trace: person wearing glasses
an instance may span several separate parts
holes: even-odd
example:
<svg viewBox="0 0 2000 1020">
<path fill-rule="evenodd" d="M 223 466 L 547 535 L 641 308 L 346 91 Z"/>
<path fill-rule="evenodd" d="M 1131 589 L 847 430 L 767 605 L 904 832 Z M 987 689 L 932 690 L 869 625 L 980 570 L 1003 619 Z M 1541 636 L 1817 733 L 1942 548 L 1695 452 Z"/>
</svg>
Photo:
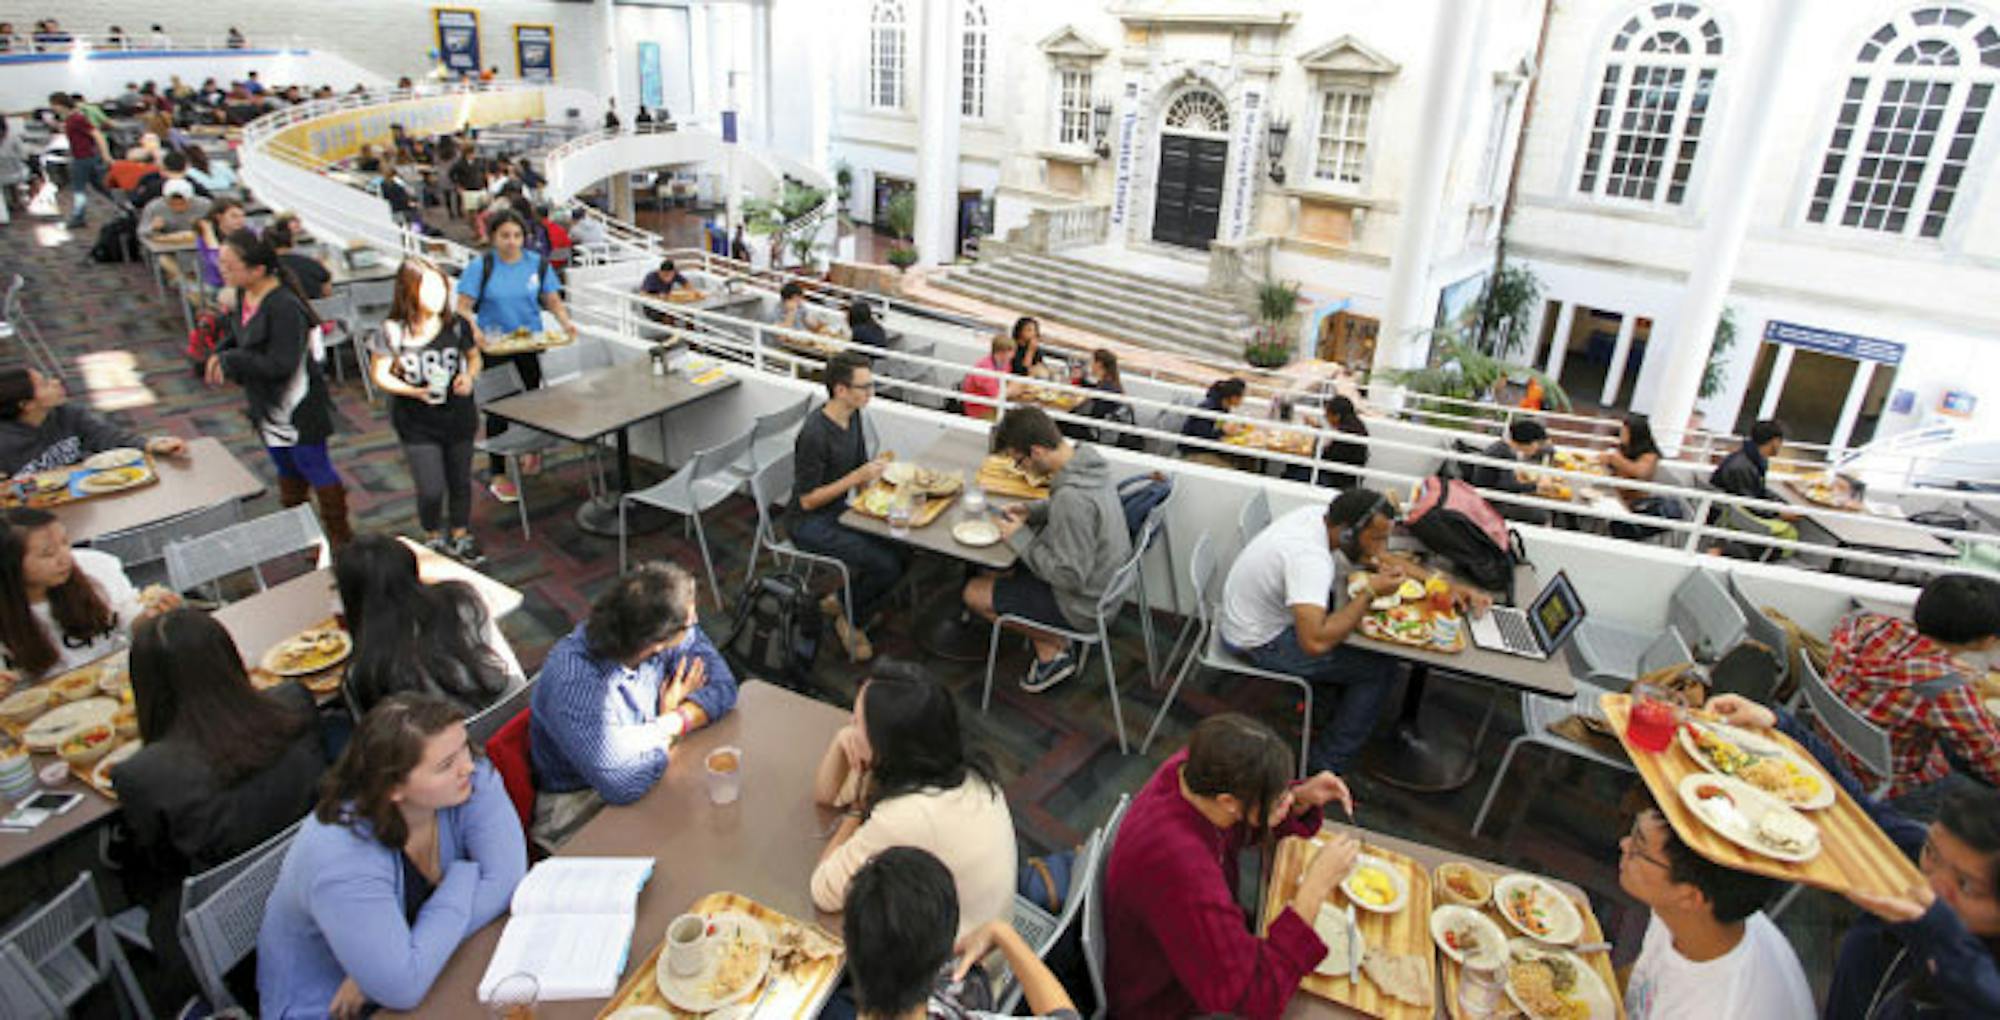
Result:
<svg viewBox="0 0 2000 1020">
<path fill-rule="evenodd" d="M 874 654 L 864 624 L 907 570 L 907 554 L 899 544 L 849 528 L 838 521 L 850 493 L 864 489 L 882 476 L 892 456 L 872 453 L 861 413 L 873 395 L 875 384 L 866 356 L 845 351 L 828 360 L 823 380 L 830 396 L 817 412 L 808 415 L 795 439 L 793 496 L 786 527 L 797 546 L 805 551 L 835 558 L 847 566 L 849 603 L 844 607 L 833 594 L 821 601 L 822 612 L 833 619 L 838 637 L 852 662 L 864 662 Z"/>
<path fill-rule="evenodd" d="M 1900 850 L 1918 865 L 1924 881 L 1897 895 L 1849 892 L 1846 898 L 1866 912 L 1843 935 L 1823 1015 L 1828 1020 L 1900 1020 L 1913 1017 L 1971 1018 L 2000 1016 L 2000 791 L 1973 783 L 1943 795 L 1935 822 L 1923 823 L 1870 796 L 1831 745 L 1790 712 L 1770 709 L 1735 694 L 1712 697 L 1705 707 L 1732 725 L 1753 730 L 1777 729 L 1806 749 Z"/>
</svg>

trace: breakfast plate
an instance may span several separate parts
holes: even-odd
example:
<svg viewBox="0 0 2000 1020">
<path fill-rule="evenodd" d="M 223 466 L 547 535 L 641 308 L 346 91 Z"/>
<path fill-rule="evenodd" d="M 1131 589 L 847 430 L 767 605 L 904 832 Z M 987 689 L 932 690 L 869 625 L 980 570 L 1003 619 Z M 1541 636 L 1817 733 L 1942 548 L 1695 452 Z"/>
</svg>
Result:
<svg viewBox="0 0 2000 1020">
<path fill-rule="evenodd" d="M 1532 1020 L 1614 1020 L 1618 1015 L 1618 1009 L 1610 992 L 1599 975 L 1573 953 L 1539 944 L 1533 940 L 1516 938 L 1508 944 L 1505 990 L 1510 1001 Z"/>
<path fill-rule="evenodd" d="M 1758 734 L 1721 723 L 1692 718 L 1677 732 L 1681 748 L 1701 767 L 1710 773 L 1737 778 L 1797 809 L 1816 810 L 1831 806 L 1836 800 L 1834 785 L 1816 765 L 1805 761 L 1782 744 Z"/>
<path fill-rule="evenodd" d="M 1374 913 L 1393 914 L 1401 910 L 1407 901 L 1409 883 L 1397 866 L 1381 858 L 1366 854 L 1357 855 L 1353 868 L 1339 886 L 1350 901 L 1360 908 Z"/>
<path fill-rule="evenodd" d="M 100 471 L 143 464 L 145 457 L 144 451 L 136 448 L 125 447 L 104 450 L 83 460 L 81 466 L 87 470 Z"/>
<path fill-rule="evenodd" d="M 952 527 L 953 538 L 962 544 L 973 547 L 984 547 L 993 545 L 1000 541 L 999 528 L 992 521 L 980 519 L 967 519 L 959 522 Z"/>
<path fill-rule="evenodd" d="M 324 671 L 344 661 L 352 651 L 352 640 L 346 632 L 335 627 L 309 629 L 281 642 L 266 652 L 260 664 L 264 670 L 280 677 L 301 677 Z"/>
<path fill-rule="evenodd" d="M 743 913 L 724 913 L 709 916 L 707 937 L 703 940 L 704 960 L 701 969 L 685 977 L 674 975 L 668 965 L 669 953 L 661 953 L 654 977 L 662 995 L 673 1007 L 689 1013 L 708 1014 L 749 997 L 763 982 L 774 954 L 770 936 L 763 923 Z"/>
<path fill-rule="evenodd" d="M 1575 904 L 1547 881 L 1530 875 L 1515 873 L 1503 877 L 1494 884 L 1494 902 L 1504 919 L 1517 930 L 1537 941 L 1563 945 L 1574 944 L 1584 932 L 1583 919 Z"/>
<path fill-rule="evenodd" d="M 1718 834 L 1744 848 L 1778 860 L 1794 863 L 1810 860 L 1821 851 L 1819 827 L 1774 796 L 1731 776 L 1696 773 L 1684 776 L 1677 786 L 1678 794 L 1691 813 Z"/>
<path fill-rule="evenodd" d="M 143 466 L 127 466 L 92 472 L 81 477 L 76 484 L 82 492 L 97 494 L 118 491 L 141 484 L 151 477 L 150 471 Z"/>
<path fill-rule="evenodd" d="M 1478 910 L 1457 904 L 1439 905 L 1432 913 L 1429 924 L 1431 934 L 1440 951 L 1456 963 L 1464 964 L 1469 955 L 1478 960 L 1490 960 L 1497 963 L 1503 958 L 1508 939 L 1504 931 L 1489 917 Z"/>
<path fill-rule="evenodd" d="M 111 698 L 93 697 L 52 708 L 28 725 L 22 736 L 22 742 L 31 752 L 52 753 L 75 731 L 97 726 L 110 727 L 119 708 L 119 702 Z"/>
</svg>

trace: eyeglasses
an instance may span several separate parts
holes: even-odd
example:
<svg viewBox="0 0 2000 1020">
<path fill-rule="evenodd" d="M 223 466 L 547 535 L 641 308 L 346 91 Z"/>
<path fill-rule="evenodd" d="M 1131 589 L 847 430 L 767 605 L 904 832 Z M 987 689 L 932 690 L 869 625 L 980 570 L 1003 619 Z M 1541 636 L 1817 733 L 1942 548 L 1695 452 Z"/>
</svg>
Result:
<svg viewBox="0 0 2000 1020">
<path fill-rule="evenodd" d="M 1647 821 L 1660 816 L 1648 810 L 1639 814 L 1626 838 L 1621 842 L 1621 855 L 1635 857 L 1664 869 L 1671 869 L 1669 863 L 1640 849 L 1643 840 L 1642 831 Z"/>
</svg>

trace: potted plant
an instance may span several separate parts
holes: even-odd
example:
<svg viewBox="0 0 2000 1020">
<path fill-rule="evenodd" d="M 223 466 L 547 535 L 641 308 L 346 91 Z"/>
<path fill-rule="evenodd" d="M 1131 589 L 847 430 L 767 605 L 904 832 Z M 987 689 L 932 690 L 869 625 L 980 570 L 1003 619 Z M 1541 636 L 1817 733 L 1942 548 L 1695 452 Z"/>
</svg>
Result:
<svg viewBox="0 0 2000 1020">
<path fill-rule="evenodd" d="M 887 257 L 890 264 L 901 270 L 906 270 L 918 261 L 918 252 L 909 242 L 912 237 L 916 216 L 914 192 L 904 191 L 892 196 L 886 207 L 887 224 L 892 235 L 897 241 L 889 251 Z"/>
<path fill-rule="evenodd" d="M 1726 386 L 1728 379 L 1728 362 L 1727 353 L 1735 344 L 1737 333 L 1734 307 L 1725 306 L 1718 320 L 1709 357 L 1704 367 L 1697 394 L 1699 400 L 1709 400 L 1720 394 Z"/>
<path fill-rule="evenodd" d="M 1454 330 L 1431 331 L 1435 344 L 1432 364 L 1420 369 L 1390 370 L 1382 373 L 1385 379 L 1412 392 L 1453 398 L 1475 403 L 1489 402 L 1499 384 L 1513 378 L 1528 377 L 1542 384 L 1546 406 L 1565 411 L 1571 406 L 1566 393 L 1552 377 L 1529 367 L 1511 363 L 1481 351 L 1476 344 L 1463 341 Z M 1506 412 L 1496 404 L 1485 417 L 1500 418 Z M 1462 414 L 1479 414 L 1477 410 L 1460 410 Z"/>
<path fill-rule="evenodd" d="M 810 273 L 816 271 L 816 263 L 814 258 L 815 238 L 811 232 L 802 231 L 791 239 L 792 252 L 801 270 Z"/>
<path fill-rule="evenodd" d="M 1505 359 L 1525 346 L 1533 310 L 1540 299 L 1544 289 L 1540 280 L 1528 267 L 1518 264 L 1503 264 L 1488 280 L 1479 298 L 1477 347 L 1482 351 Z"/>
<path fill-rule="evenodd" d="M 1296 314 L 1296 308 L 1301 289 L 1297 283 L 1267 279 L 1256 287 L 1257 324 L 1245 349 L 1245 358 L 1251 365 L 1262 368 L 1277 368 L 1289 363 L 1294 353 L 1289 327 Z"/>
</svg>

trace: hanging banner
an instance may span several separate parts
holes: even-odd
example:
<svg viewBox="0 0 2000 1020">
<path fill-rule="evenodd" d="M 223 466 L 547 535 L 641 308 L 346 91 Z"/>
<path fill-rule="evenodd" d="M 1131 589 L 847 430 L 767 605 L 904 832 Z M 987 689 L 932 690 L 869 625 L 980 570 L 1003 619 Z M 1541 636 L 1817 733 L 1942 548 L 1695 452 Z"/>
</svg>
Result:
<svg viewBox="0 0 2000 1020">
<path fill-rule="evenodd" d="M 1794 323 L 1772 320 L 1767 323 L 1764 333 L 1765 341 L 1790 345 L 1833 355 L 1894 365 L 1899 364 L 1906 346 L 1898 342 L 1837 332 Z"/>
<path fill-rule="evenodd" d="M 1119 116 L 1117 151 L 1110 222 L 1114 226 L 1123 226 L 1127 217 L 1136 156 L 1135 149 L 1137 135 L 1138 113 L 1137 109 L 1139 85 L 1135 79 L 1125 83 Z"/>
<path fill-rule="evenodd" d="M 516 52 L 517 76 L 523 80 L 548 82 L 554 79 L 553 58 L 553 26 L 544 24 L 516 24 L 514 28 Z"/>
<path fill-rule="evenodd" d="M 439 7 L 433 9 L 436 47 L 441 62 L 454 75 L 477 76 L 481 69 L 478 12 L 468 9 Z"/>
<path fill-rule="evenodd" d="M 1242 113 L 1237 122 L 1232 155 L 1235 164 L 1229 203 L 1230 210 L 1226 240 L 1242 240 L 1247 233 L 1255 195 L 1254 180 L 1261 162 L 1261 148 L 1258 143 L 1262 139 L 1264 114 L 1262 90 L 1254 87 L 1245 87 L 1242 100 Z"/>
<path fill-rule="evenodd" d="M 393 142 L 392 126 L 401 126 L 410 136 L 426 136 L 458 132 L 465 128 L 545 120 L 544 90 L 536 88 L 491 92 L 454 92 L 343 110 L 287 125 L 272 136 L 269 146 L 279 152 L 309 158 L 314 165 L 354 157 L 363 144 L 383 145 Z"/>
<path fill-rule="evenodd" d="M 664 107 L 663 83 L 660 45 L 655 42 L 639 42 L 639 53 L 640 104 L 643 108 L 656 109 Z"/>
</svg>

